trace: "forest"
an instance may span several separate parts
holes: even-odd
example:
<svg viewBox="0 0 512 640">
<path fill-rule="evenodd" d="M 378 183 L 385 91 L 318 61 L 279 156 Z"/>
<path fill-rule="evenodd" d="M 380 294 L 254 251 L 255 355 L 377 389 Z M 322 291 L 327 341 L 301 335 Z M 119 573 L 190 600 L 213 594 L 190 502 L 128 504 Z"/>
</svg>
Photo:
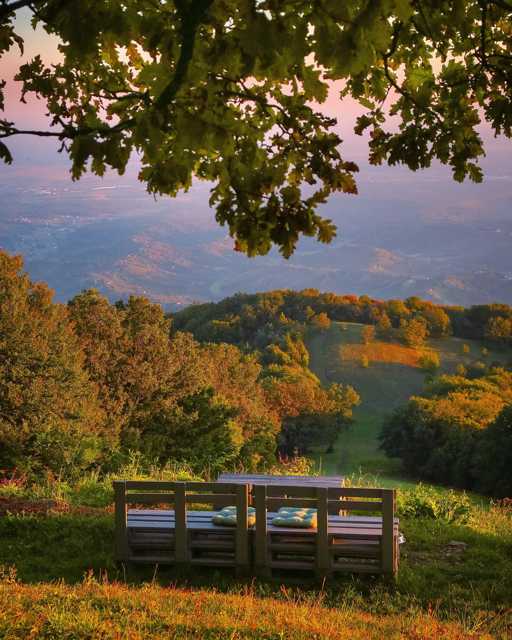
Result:
<svg viewBox="0 0 512 640">
<path fill-rule="evenodd" d="M 313 290 L 239 294 L 218 303 L 194 305 L 168 318 L 159 306 L 140 296 L 112 304 L 96 290 L 83 291 L 65 305 L 53 303 L 51 290 L 43 283 L 33 283 L 24 271 L 21 257 L 0 254 L 0 443 L 0 468 L 39 477 L 49 472 L 63 478 L 77 478 L 85 471 L 114 472 L 136 453 L 149 463 L 164 465 L 169 459 L 211 476 L 228 469 L 262 470 L 270 468 L 280 458 L 306 457 L 314 445 L 330 452 L 341 432 L 351 428 L 353 409 L 361 402 L 358 390 L 349 384 L 322 384 L 311 368 L 306 336 L 326 330 L 335 321 L 363 322 L 362 341 L 368 343 L 375 339 L 422 348 L 429 337 L 480 337 L 495 348 L 507 349 L 511 341 L 512 309 L 504 304 L 468 308 L 443 307 L 418 299 L 379 301 L 363 296 L 338 296 Z M 429 352 L 420 360 L 427 376 L 424 395 L 414 396 L 384 421 L 380 445 L 390 457 L 401 459 L 406 475 L 503 497 L 511 494 L 512 374 L 506 362 L 476 362 L 449 375 L 439 373 L 435 355 Z"/>
<path fill-rule="evenodd" d="M 112 305 L 95 290 L 85 291 L 71 299 L 67 305 L 55 304 L 46 284 L 32 283 L 22 269 L 22 259 L 2 253 L 0 257 L 0 408 L 0 467 L 38 475 L 48 470 L 67 478 L 94 467 L 107 472 L 119 466 L 135 451 L 148 460 L 163 463 L 168 460 L 185 461 L 193 468 L 213 474 L 228 468 L 262 469 L 275 462 L 278 443 L 283 437 L 292 447 L 305 448 L 311 440 L 329 443 L 350 420 L 352 407 L 359 399 L 353 388 L 335 385 L 325 390 L 307 367 L 308 353 L 298 333 L 283 334 L 284 344 L 271 345 L 265 358 L 231 344 L 196 340 L 191 333 L 180 331 L 158 306 L 136 296 Z"/>
</svg>

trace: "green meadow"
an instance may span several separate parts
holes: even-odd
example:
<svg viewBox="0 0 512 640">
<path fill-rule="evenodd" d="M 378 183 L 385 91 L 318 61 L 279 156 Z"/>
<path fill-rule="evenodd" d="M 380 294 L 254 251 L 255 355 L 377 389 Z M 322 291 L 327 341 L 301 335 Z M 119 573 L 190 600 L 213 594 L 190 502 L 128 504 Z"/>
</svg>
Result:
<svg viewBox="0 0 512 640">
<path fill-rule="evenodd" d="M 363 344 L 361 334 L 366 325 L 346 322 L 333 322 L 328 330 L 311 333 L 306 341 L 310 355 L 310 368 L 319 378 L 323 384 L 340 383 L 352 385 L 360 395 L 361 403 L 354 410 L 353 423 L 338 439 L 331 454 L 317 448 L 313 456 L 318 469 L 327 474 L 375 474 L 382 477 L 383 484 L 395 486 L 410 483 L 400 475 L 399 461 L 388 459 L 378 446 L 378 436 L 383 421 L 394 409 L 408 400 L 410 396 L 423 392 L 427 373 L 419 366 L 419 357 L 424 353 L 437 352 L 440 362 L 440 373 L 454 374 L 458 364 L 467 367 L 476 362 L 493 363 L 505 363 L 510 356 L 509 351 L 488 349 L 480 342 L 451 337 L 428 340 L 424 347 L 418 349 L 376 339 L 367 345 Z M 368 367 L 362 365 L 361 356 L 368 356 Z"/>
</svg>

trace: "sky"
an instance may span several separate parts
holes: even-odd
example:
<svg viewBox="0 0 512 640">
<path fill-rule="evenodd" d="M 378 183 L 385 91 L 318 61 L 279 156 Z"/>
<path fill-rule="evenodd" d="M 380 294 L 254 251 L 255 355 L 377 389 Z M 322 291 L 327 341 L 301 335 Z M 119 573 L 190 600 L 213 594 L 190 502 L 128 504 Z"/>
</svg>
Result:
<svg viewBox="0 0 512 640">
<path fill-rule="evenodd" d="M 48 129 L 48 125 L 43 104 L 33 97 L 28 97 L 27 104 L 20 104 L 20 83 L 15 82 L 13 78 L 20 64 L 31 59 L 38 54 L 48 63 L 56 62 L 61 58 L 58 48 L 58 40 L 39 27 L 35 31 L 30 24 L 30 13 L 26 9 L 17 13 L 16 30 L 23 37 L 25 50 L 22 56 L 16 46 L 0 59 L 0 77 L 7 80 L 5 117 L 16 121 L 19 127 Z M 367 161 L 367 138 L 355 135 L 353 129 L 356 117 L 364 111 L 354 100 L 344 99 L 342 106 L 338 97 L 339 85 L 332 85 L 328 99 L 317 108 L 325 114 L 336 117 L 338 121 L 337 130 L 344 142 L 342 151 L 346 157 L 359 163 L 362 170 L 369 169 Z M 50 165 L 54 167 L 58 175 L 66 166 L 66 160 L 54 153 L 59 144 L 52 140 L 45 140 L 19 136 L 9 140 L 9 145 L 16 154 L 15 166 L 10 170 L 16 173 L 20 170 L 33 171 L 38 165 L 46 168 Z M 481 162 L 488 173 L 501 175 L 511 157 L 511 143 L 503 138 L 495 138 L 488 125 L 483 124 L 480 129 L 484 138 L 487 157 Z M 437 175 L 449 177 L 451 171 L 446 167 L 435 167 L 435 171 Z M 0 180 L 5 179 L 0 173 Z M 1 169 L 5 174 L 5 166 Z"/>
<path fill-rule="evenodd" d="M 342 154 L 345 159 L 357 161 L 361 170 L 358 177 L 359 203 L 351 196 L 337 196 L 324 207 L 329 216 L 339 214 L 337 221 L 357 217 L 363 202 L 370 212 L 377 211 L 384 200 L 388 209 L 395 209 L 408 226 L 405 232 L 413 236 L 420 228 L 414 215 L 407 217 L 408 210 L 420 205 L 431 219 L 464 215 L 468 220 L 486 217 L 486 209 L 504 211 L 506 202 L 512 203 L 512 142 L 502 138 L 495 138 L 487 125 L 480 126 L 488 155 L 481 161 L 485 174 L 484 184 L 478 185 L 467 182 L 459 184 L 452 181 L 450 168 L 437 164 L 427 170 L 412 172 L 403 167 L 371 167 L 367 161 L 367 140 L 354 134 L 352 128 L 361 109 L 354 101 L 344 99 L 342 107 L 338 97 L 339 87 L 333 86 L 325 103 L 318 107 L 323 112 L 338 119 L 337 130 L 343 140 Z M 167 205 L 172 216 L 198 216 L 215 227 L 214 212 L 208 208 L 208 184 L 196 184 L 188 194 L 180 194 L 177 200 L 166 200 L 155 205 L 153 197 L 145 193 L 142 185 L 137 185 L 137 163 L 133 160 L 123 177 L 108 175 L 103 179 L 88 175 L 77 184 L 72 184 L 69 173 L 69 161 L 65 155 L 57 153 L 58 143 L 52 139 L 18 136 L 7 140 L 15 158 L 12 166 L 0 165 L 0 225 L 2 214 L 1 194 L 6 192 L 10 185 L 20 185 L 44 193 L 57 186 L 62 197 L 63 190 L 80 190 L 81 206 L 97 212 L 99 203 L 107 201 L 112 192 L 107 190 L 122 187 L 134 194 L 137 189 L 137 215 L 142 216 L 157 209 L 161 211 Z M 5 118 L 15 120 L 19 127 L 46 129 L 48 125 L 43 104 L 33 98 L 28 98 L 27 104 L 19 104 L 20 85 L 12 80 L 20 63 L 40 53 L 45 62 L 50 63 L 59 60 L 58 42 L 40 29 L 34 31 L 30 25 L 28 12 L 20 12 L 16 28 L 25 40 L 25 51 L 22 57 L 15 47 L 0 60 L 0 78 L 8 79 Z M 378 246 L 380 230 L 370 240 Z M 39 202 L 34 195 L 30 203 Z M 371 227 L 364 227 L 371 234 Z"/>
</svg>

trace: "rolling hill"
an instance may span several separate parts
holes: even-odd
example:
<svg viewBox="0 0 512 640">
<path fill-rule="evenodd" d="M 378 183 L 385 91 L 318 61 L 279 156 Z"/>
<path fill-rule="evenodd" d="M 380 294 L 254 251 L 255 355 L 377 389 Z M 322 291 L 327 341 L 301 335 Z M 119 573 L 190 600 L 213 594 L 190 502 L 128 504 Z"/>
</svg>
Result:
<svg viewBox="0 0 512 640">
<path fill-rule="evenodd" d="M 354 424 L 338 440 L 333 453 L 316 450 L 315 459 L 325 473 L 356 474 L 360 472 L 391 476 L 395 484 L 401 481 L 396 477 L 398 465 L 395 461 L 388 459 L 378 448 L 378 435 L 383 419 L 398 406 L 406 402 L 411 395 L 421 393 L 424 387 L 426 374 L 419 365 L 419 356 L 427 350 L 436 351 L 440 359 L 440 372 L 454 374 L 459 363 L 467 367 L 476 361 L 506 363 L 510 358 L 510 353 L 502 349 L 498 351 L 488 349 L 486 354 L 483 343 L 453 337 L 436 339 L 430 339 L 425 349 L 416 349 L 397 344 L 377 340 L 367 345 L 362 343 L 361 334 L 364 324 L 333 321 L 329 330 L 308 335 L 307 344 L 310 354 L 310 367 L 325 385 L 335 382 L 352 385 L 361 396 L 361 402 L 354 412 Z M 362 355 L 369 359 L 369 367 L 364 367 L 361 363 Z M 466 354 L 462 347 L 466 344 L 470 349 Z"/>
</svg>

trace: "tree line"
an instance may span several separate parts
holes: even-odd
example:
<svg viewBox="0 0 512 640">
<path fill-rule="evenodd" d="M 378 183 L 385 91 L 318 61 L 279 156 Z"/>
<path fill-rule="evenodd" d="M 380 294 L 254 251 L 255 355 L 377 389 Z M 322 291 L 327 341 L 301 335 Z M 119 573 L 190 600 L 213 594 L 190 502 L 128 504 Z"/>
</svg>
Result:
<svg viewBox="0 0 512 640">
<path fill-rule="evenodd" d="M 152 461 L 163 462 L 172 459 L 187 462 L 194 468 L 213 472 L 242 465 L 248 469 L 262 469 L 275 462 L 278 444 L 283 441 L 287 421 L 302 424 L 301 439 L 293 442 L 293 448 L 307 448 L 306 432 L 317 441 L 331 442 L 340 428 L 349 421 L 357 396 L 353 390 L 338 385 L 327 390 L 298 362 L 307 363 L 307 351 L 297 336 L 287 336 L 260 361 L 259 355 L 229 343 L 211 340 L 201 343 L 166 317 L 161 307 L 142 297 L 131 297 L 126 301 L 112 304 L 96 290 L 83 291 L 64 305 L 53 302 L 53 292 L 43 283 L 33 283 L 23 269 L 23 260 L 0 251 L 0 468 L 16 468 L 35 475 L 50 471 L 67 477 L 89 468 L 114 469 L 134 450 Z"/>
<path fill-rule="evenodd" d="M 328 328 L 331 321 L 352 322 L 374 326 L 377 334 L 383 337 L 394 336 L 410 346 L 420 346 L 428 337 L 439 338 L 451 335 L 465 339 L 485 340 L 496 345 L 512 345 L 512 307 L 505 304 L 494 304 L 476 305 L 466 308 L 459 306 L 438 305 L 415 296 L 404 299 L 378 300 L 365 295 L 340 295 L 311 288 L 300 291 L 281 290 L 252 294 L 239 293 L 220 302 L 195 305 L 175 314 L 176 325 L 191 331 L 200 339 L 222 340 L 255 348 L 263 348 L 282 332 L 283 325 L 287 325 L 287 330 L 301 330 L 306 326 L 321 329 Z"/>
</svg>

